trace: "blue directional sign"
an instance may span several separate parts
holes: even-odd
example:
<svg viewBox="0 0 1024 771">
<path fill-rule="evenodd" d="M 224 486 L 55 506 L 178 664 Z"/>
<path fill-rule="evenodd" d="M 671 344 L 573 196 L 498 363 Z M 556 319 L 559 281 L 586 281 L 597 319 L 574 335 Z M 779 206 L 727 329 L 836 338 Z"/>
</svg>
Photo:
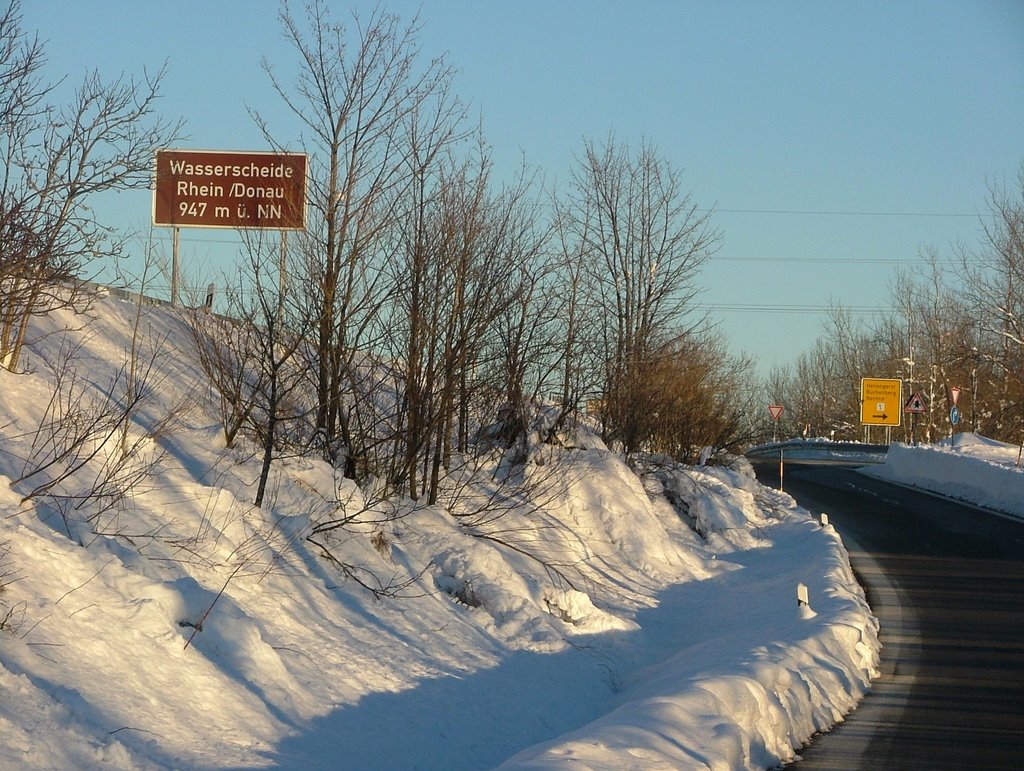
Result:
<svg viewBox="0 0 1024 771">
<path fill-rule="evenodd" d="M 951 425 L 957 425 L 960 421 L 961 417 L 960 412 L 957 407 L 953 406 L 950 411 L 950 416 L 949 418 Z"/>
</svg>

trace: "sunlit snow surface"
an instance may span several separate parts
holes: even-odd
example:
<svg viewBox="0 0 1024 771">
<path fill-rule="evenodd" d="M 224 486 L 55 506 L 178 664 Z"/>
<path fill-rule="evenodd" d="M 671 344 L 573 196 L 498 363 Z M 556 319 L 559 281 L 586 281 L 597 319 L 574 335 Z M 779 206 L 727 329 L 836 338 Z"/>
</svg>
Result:
<svg viewBox="0 0 1024 771">
<path fill-rule="evenodd" d="M 1024 519 L 1024 464 L 1021 460 L 1021 448 L 969 433 L 961 433 L 932 445 L 909 446 L 901 444 L 891 445 L 885 463 L 862 471 L 885 480 L 909 485 Z"/>
<path fill-rule="evenodd" d="M 60 348 L 72 339 L 83 344 L 75 363 L 80 378 L 103 388 L 131 345 L 134 306 L 103 298 L 92 321 L 61 313 L 36 326 L 24 376 L 0 372 L 0 571 L 5 583 L 0 609 L 0 732 L 2 768 L 116 768 L 551 769 L 766 768 L 788 759 L 811 734 L 842 719 L 867 691 L 878 660 L 877 626 L 853 577 L 841 538 L 784 495 L 758 485 L 749 466 L 632 470 L 591 435 L 576 436 L 573 450 L 541 449 L 526 473 L 545 494 L 536 507 L 512 509 L 490 527 L 521 550 L 468 534 L 443 506 L 418 508 L 385 527 L 355 524 L 332 542 L 333 551 L 365 577 L 416 576 L 401 598 L 377 599 L 327 561 L 305 538 L 311 521 L 328 515 L 339 500 L 349 512 L 363 505 L 362 492 L 314 459 L 280 460 L 264 511 L 250 507 L 258 465 L 252 446 L 226 451 L 183 324 L 166 309 L 146 310 L 138 327 L 164 376 L 129 431 L 134 438 L 151 435 L 161 415 L 184 404 L 176 419 L 147 442 L 159 474 L 114 517 L 100 518 L 111 536 L 95 537 L 87 527 L 69 528 L 45 503 L 19 503 L 26 487 L 16 485 L 47 403 Z M 1021 489 L 1011 449 L 974 438 L 933 451 L 902 449 L 874 473 L 921 478 L 933 466 L 912 460 L 925 452 L 943 455 L 942 479 L 952 479 L 947 463 L 992 462 Z M 800 583 L 808 587 L 810 607 L 796 603 Z M 1007 490 L 999 507 L 1024 496 Z"/>
</svg>

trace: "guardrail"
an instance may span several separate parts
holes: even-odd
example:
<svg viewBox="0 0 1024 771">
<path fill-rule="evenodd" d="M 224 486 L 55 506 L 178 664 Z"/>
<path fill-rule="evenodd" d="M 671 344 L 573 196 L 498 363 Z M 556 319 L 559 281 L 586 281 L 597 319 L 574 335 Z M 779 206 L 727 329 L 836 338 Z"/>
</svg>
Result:
<svg viewBox="0 0 1024 771">
<path fill-rule="evenodd" d="M 745 452 L 745 456 L 753 460 L 776 460 L 783 454 L 787 462 L 822 462 L 875 464 L 884 463 L 889 446 L 854 442 L 837 442 L 826 440 L 814 440 L 792 439 L 782 442 L 775 442 L 750 448 Z"/>
</svg>

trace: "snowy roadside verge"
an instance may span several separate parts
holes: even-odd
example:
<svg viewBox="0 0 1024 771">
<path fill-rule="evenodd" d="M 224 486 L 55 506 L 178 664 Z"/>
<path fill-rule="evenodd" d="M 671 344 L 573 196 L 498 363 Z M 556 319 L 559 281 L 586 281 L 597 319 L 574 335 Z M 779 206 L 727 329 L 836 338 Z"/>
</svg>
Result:
<svg viewBox="0 0 1024 771">
<path fill-rule="evenodd" d="M 912 446 L 897 443 L 891 444 L 884 464 L 862 468 L 860 472 L 886 481 L 917 488 L 1024 519 L 1024 467 L 1015 465 L 1020 448 L 966 432 L 936 444 Z"/>
<path fill-rule="evenodd" d="M 74 349 L 77 375 L 62 404 L 91 403 L 122 366 L 137 318 L 134 306 L 104 299 L 88 322 L 61 311 L 36 330 L 30 374 L 0 373 L 0 672 L 0 768 L 340 768 L 473 770 L 530 762 L 560 763 L 557 749 L 586 734 L 594 744 L 593 767 L 680 767 L 763 768 L 788 759 L 813 732 L 834 723 L 860 699 L 877 660 L 877 630 L 837 536 L 784 496 L 759 485 L 745 460 L 732 467 L 649 466 L 635 471 L 593 435 L 575 436 L 562 448 L 544 445 L 521 470 L 534 494 L 494 514 L 493 468 L 485 464 L 435 507 L 396 501 L 401 516 L 363 523 L 368 507 L 361 489 L 315 457 L 277 459 L 267 507 L 250 504 L 259 465 L 251 447 L 225 448 L 180 317 L 164 309 L 143 309 L 138 329 L 163 346 L 149 398 L 125 425 L 124 443 L 139 446 L 153 473 L 116 507 L 101 509 L 75 491 L 95 478 L 91 472 L 67 478 L 65 499 L 25 498 L 31 488 L 16 481 L 42 446 L 34 427 L 45 421 L 62 349 Z M 410 583 L 400 596 L 373 597 L 306 538 L 316 523 L 352 515 L 351 525 L 333 532 L 333 552 L 359 575 Z M 808 586 L 811 610 L 796 607 L 796 584 Z M 100 443 L 97 464 L 120 447 Z"/>
<path fill-rule="evenodd" d="M 502 765 L 500 769 L 585 769 L 596 771 L 698 768 L 725 769 L 772 768 L 796 758 L 796 752 L 812 735 L 841 721 L 862 700 L 878 670 L 878 625 L 851 570 L 848 555 L 837 532 L 829 525 L 822 527 L 799 508 L 787 508 L 779 521 L 764 523 L 757 530 L 763 546 L 727 555 L 740 569 L 709 580 L 694 598 L 691 587 L 673 587 L 663 595 L 658 619 L 637 618 L 644 629 L 681 623 L 694 626 L 682 635 L 690 644 L 661 652 L 656 663 L 639 669 L 619 695 L 615 709 L 570 734 L 525 750 Z M 810 606 L 797 605 L 796 584 L 809 586 Z M 695 615 L 684 623 L 672 619 L 684 608 Z M 761 489 L 781 502 L 791 498 Z"/>
</svg>

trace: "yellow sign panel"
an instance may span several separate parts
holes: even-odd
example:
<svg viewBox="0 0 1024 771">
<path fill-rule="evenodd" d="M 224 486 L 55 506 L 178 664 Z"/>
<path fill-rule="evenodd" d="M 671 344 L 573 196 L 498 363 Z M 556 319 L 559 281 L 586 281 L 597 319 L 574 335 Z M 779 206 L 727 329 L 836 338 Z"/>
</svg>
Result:
<svg viewBox="0 0 1024 771">
<path fill-rule="evenodd" d="M 903 409 L 902 396 L 902 381 L 898 379 L 886 379 L 862 378 L 861 401 L 861 424 L 876 425 L 899 426 Z"/>
</svg>

